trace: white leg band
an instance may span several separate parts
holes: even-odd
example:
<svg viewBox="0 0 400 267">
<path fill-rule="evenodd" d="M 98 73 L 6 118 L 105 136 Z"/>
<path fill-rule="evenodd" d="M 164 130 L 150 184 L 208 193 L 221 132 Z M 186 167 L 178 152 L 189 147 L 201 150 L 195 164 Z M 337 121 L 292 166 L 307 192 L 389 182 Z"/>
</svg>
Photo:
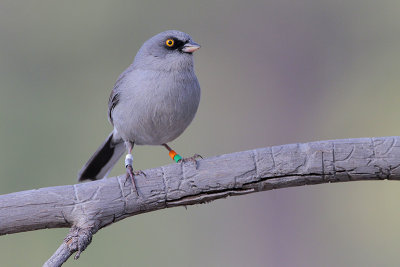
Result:
<svg viewBox="0 0 400 267">
<path fill-rule="evenodd" d="M 127 154 L 125 158 L 125 167 L 130 166 L 132 166 L 133 162 L 133 158 L 132 154 Z"/>
</svg>

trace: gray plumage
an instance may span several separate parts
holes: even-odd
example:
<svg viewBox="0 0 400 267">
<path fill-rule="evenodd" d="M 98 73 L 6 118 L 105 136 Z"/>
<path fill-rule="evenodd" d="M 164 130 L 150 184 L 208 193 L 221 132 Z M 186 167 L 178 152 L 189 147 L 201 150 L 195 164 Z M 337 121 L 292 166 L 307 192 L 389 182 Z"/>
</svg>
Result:
<svg viewBox="0 0 400 267">
<path fill-rule="evenodd" d="M 178 137 L 188 126 L 195 116 L 200 100 L 200 87 L 193 66 L 193 57 L 192 52 L 200 48 L 189 35 L 180 31 L 170 30 L 158 34 L 145 42 L 138 52 L 133 62 L 119 77 L 110 95 L 108 107 L 109 121 L 114 125 L 114 130 L 102 145 L 89 160 L 78 174 L 78 181 L 89 179 L 93 180 L 105 177 L 124 153 L 126 144 L 129 151 L 135 145 L 159 145 L 170 142 Z M 169 47 L 165 42 L 171 38 L 174 42 L 174 47 Z"/>
</svg>

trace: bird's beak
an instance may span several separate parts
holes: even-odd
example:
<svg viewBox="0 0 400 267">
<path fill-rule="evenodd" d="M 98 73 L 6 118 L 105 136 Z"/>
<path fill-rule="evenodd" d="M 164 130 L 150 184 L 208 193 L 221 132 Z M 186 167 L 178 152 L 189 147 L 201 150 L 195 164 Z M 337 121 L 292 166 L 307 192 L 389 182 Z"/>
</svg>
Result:
<svg viewBox="0 0 400 267">
<path fill-rule="evenodd" d="M 192 41 L 192 42 L 187 43 L 183 46 L 182 51 L 186 53 L 192 53 L 197 50 L 201 47 L 200 45 Z"/>
</svg>

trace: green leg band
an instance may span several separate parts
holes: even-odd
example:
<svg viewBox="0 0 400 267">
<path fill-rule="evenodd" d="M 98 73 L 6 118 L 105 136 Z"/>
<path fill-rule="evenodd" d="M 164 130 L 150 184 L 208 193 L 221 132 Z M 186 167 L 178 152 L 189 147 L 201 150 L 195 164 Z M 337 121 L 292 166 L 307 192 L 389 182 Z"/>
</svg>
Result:
<svg viewBox="0 0 400 267">
<path fill-rule="evenodd" d="M 178 154 L 177 153 L 174 157 L 174 160 L 177 164 L 181 159 L 182 161 L 182 157 Z"/>
</svg>

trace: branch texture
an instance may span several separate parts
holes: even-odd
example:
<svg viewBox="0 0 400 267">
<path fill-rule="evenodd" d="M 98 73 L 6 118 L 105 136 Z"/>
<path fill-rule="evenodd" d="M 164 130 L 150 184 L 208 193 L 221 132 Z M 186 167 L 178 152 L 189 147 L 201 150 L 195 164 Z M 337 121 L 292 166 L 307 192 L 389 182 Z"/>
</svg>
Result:
<svg viewBox="0 0 400 267">
<path fill-rule="evenodd" d="M 325 141 L 269 147 L 223 155 L 201 160 L 195 163 L 174 164 L 144 171 L 145 175 L 135 176 L 139 194 L 135 192 L 130 181 L 121 176 L 79 184 L 44 188 L 8 194 L 0 196 L 0 235 L 47 228 L 70 227 L 70 232 L 60 247 L 44 266 L 60 266 L 77 250 L 76 259 L 91 241 L 92 235 L 105 226 L 130 216 L 165 208 L 203 203 L 230 196 L 288 187 L 323 183 L 366 180 L 400 180 L 400 137 L 382 137 L 375 138 L 345 139 L 341 140 Z"/>
</svg>

